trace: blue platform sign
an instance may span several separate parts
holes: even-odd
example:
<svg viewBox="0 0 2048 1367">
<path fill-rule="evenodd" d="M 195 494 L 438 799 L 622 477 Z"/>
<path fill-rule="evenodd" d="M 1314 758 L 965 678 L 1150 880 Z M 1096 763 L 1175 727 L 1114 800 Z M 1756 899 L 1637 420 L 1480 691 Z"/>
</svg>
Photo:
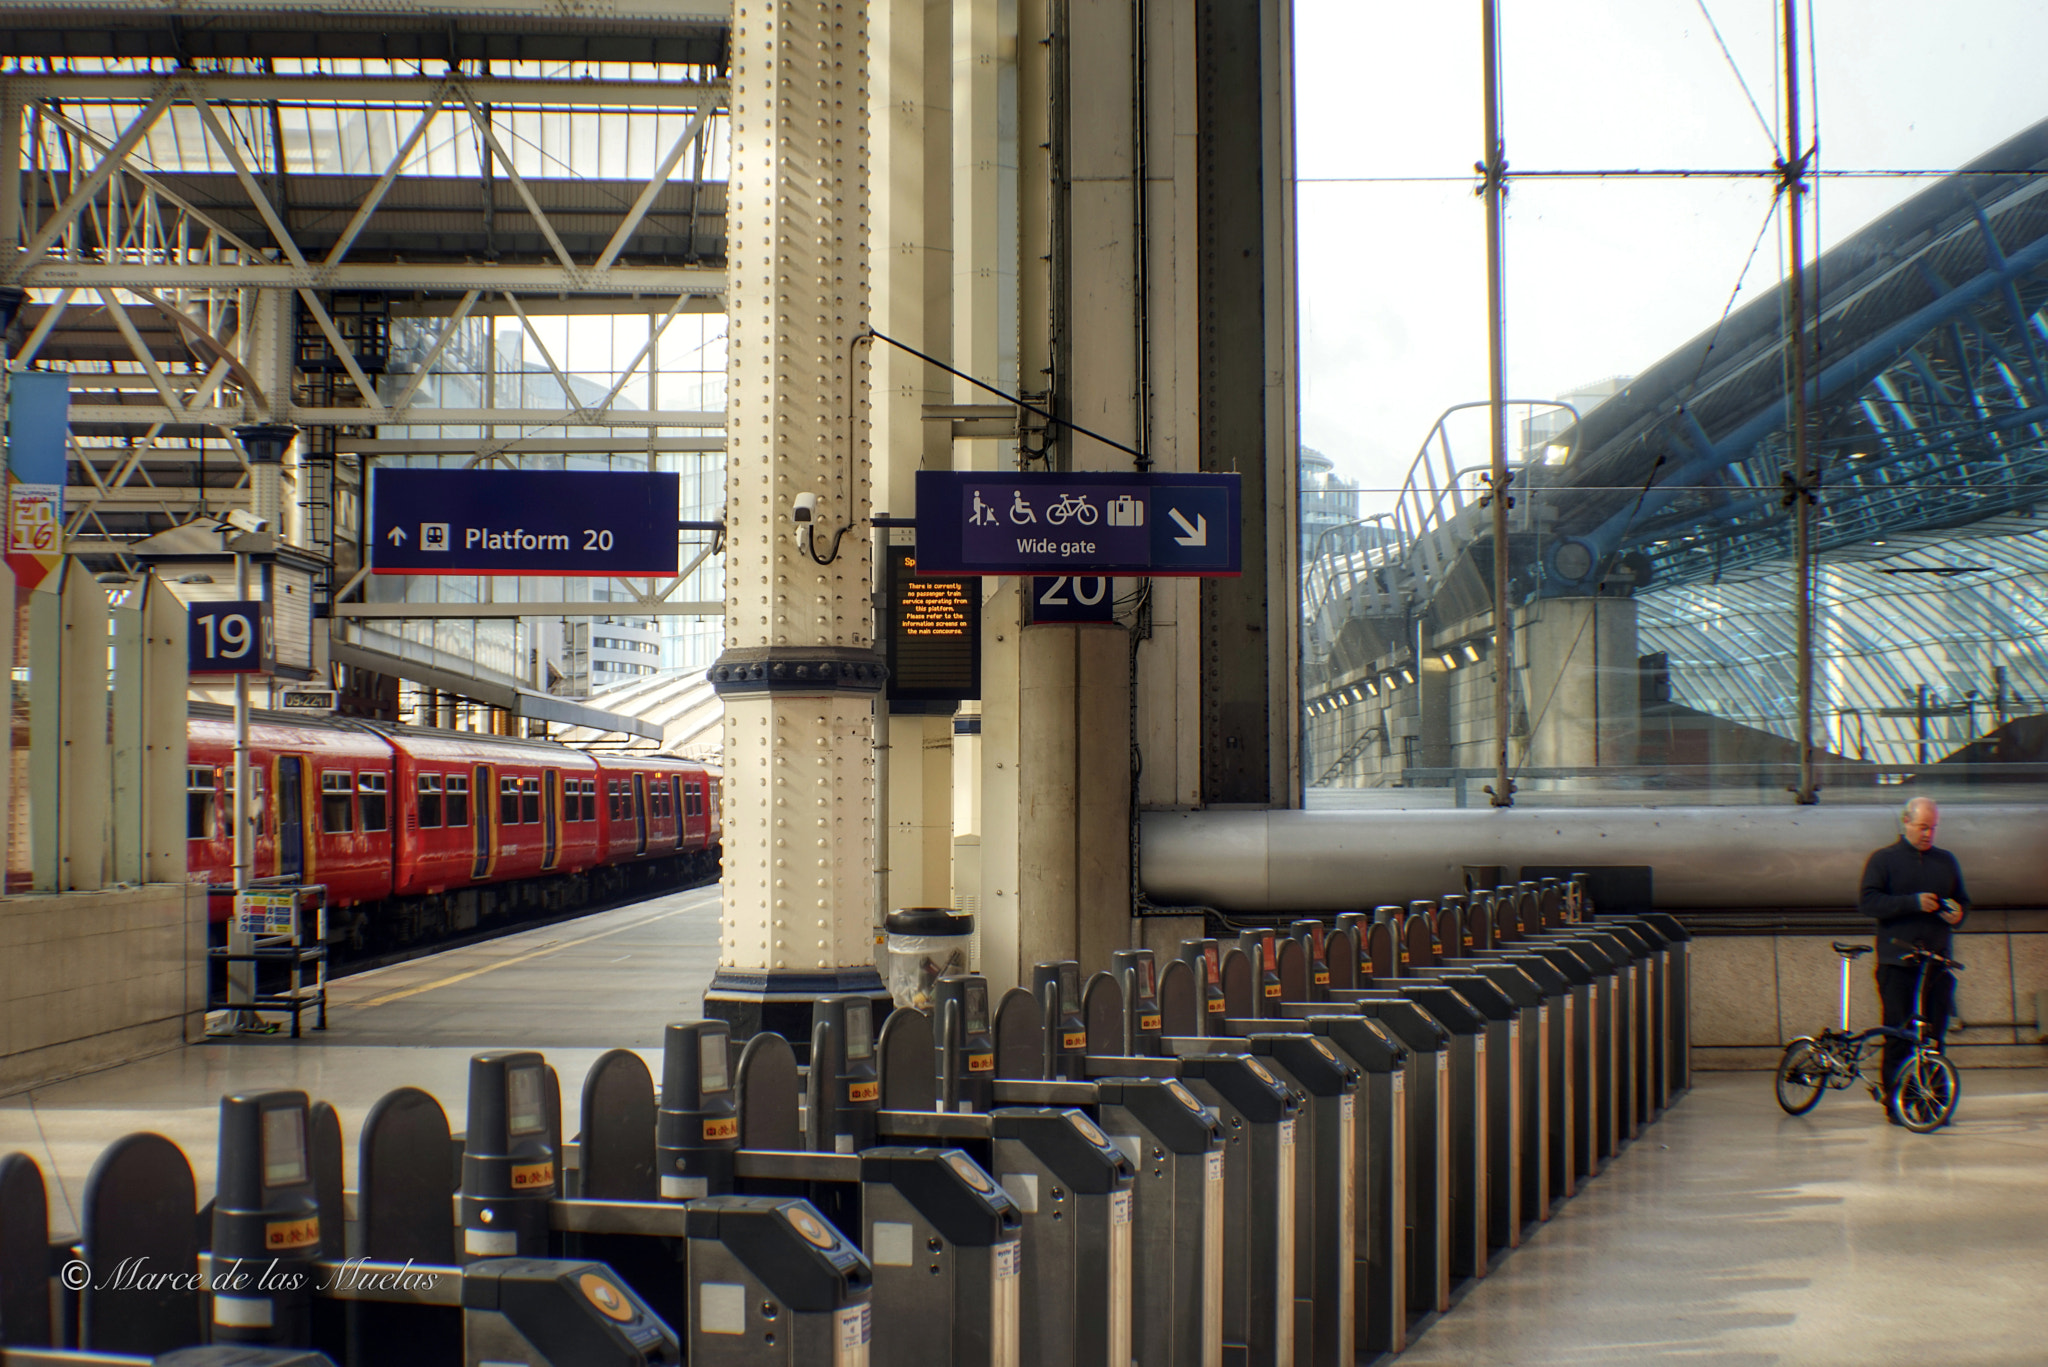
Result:
<svg viewBox="0 0 2048 1367">
<path fill-rule="evenodd" d="M 231 600 L 227 601 L 195 601 L 188 603 L 188 673 L 194 675 L 236 674 L 261 674 L 268 671 L 266 620 L 270 605 L 258 600 Z"/>
<path fill-rule="evenodd" d="M 921 471 L 916 475 L 918 573 L 997 575 L 1233 576 L 1241 573 L 1241 488 L 1238 474 L 1145 474 L 1118 472 L 1015 473 L 970 471 Z"/>
<path fill-rule="evenodd" d="M 673 577 L 677 572 L 680 475 L 671 473 L 391 468 L 372 471 L 370 533 L 373 571 L 382 574 L 634 576 Z"/>
</svg>

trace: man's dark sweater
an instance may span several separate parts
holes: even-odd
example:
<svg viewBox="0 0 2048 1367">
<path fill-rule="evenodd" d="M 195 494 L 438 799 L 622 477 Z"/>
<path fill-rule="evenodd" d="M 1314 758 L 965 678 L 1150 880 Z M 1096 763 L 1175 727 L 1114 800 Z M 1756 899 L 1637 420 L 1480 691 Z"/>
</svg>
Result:
<svg viewBox="0 0 2048 1367">
<path fill-rule="evenodd" d="M 1922 853 L 1903 838 L 1869 856 L 1863 876 L 1858 910 L 1878 921 L 1877 948 L 1879 964 L 1899 964 L 1910 950 L 1919 945 L 1946 956 L 1950 953 L 1952 928 L 1939 914 L 1922 911 L 1918 895 L 1924 892 L 1970 905 L 1960 868 L 1953 855 L 1937 846 Z"/>
</svg>

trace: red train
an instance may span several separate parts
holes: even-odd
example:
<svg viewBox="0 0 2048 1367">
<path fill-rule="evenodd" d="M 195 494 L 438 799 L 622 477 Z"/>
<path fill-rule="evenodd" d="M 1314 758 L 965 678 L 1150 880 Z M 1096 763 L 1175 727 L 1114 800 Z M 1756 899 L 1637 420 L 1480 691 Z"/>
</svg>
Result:
<svg viewBox="0 0 2048 1367">
<path fill-rule="evenodd" d="M 700 764 L 654 755 L 588 753 L 547 742 L 337 718 L 313 718 L 252 711 L 250 734 L 251 798 L 257 817 L 253 876 L 325 884 L 330 908 L 330 938 L 361 946 L 402 944 L 469 929 L 496 916 L 556 911 L 715 876 L 720 861 L 720 774 Z M 228 708 L 195 702 L 190 708 L 187 772 L 188 874 L 222 888 L 232 881 L 233 722 Z M 232 898 L 217 892 L 210 906 L 214 922 L 227 920 Z"/>
</svg>

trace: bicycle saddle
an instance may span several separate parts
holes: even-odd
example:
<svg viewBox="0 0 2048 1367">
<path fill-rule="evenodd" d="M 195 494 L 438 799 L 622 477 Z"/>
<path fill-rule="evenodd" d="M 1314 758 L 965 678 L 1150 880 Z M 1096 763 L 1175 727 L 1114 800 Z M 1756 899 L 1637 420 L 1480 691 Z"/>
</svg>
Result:
<svg viewBox="0 0 2048 1367">
<path fill-rule="evenodd" d="M 1839 954 L 1852 960 L 1865 954 L 1872 952 L 1874 947 L 1870 945 L 1847 944 L 1840 942 L 1834 942 L 1831 947 Z"/>
</svg>

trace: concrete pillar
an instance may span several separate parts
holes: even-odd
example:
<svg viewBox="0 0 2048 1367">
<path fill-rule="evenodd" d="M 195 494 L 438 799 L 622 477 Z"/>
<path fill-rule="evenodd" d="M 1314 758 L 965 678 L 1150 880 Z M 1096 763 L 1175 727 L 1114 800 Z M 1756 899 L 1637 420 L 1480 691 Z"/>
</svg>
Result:
<svg viewBox="0 0 2048 1367">
<path fill-rule="evenodd" d="M 79 561 L 69 558 L 31 597 L 31 842 L 35 891 L 96 891 L 108 882 L 111 778 L 109 763 L 108 658 L 109 623 L 106 593 Z"/>
<path fill-rule="evenodd" d="M 1518 654 L 1523 663 L 1523 700 L 1529 719 L 1529 735 L 1517 748 L 1517 763 L 1536 768 L 1633 765 L 1637 763 L 1641 724 L 1636 602 L 1629 597 L 1544 598 L 1518 611 Z"/>
<path fill-rule="evenodd" d="M 725 707 L 725 893 L 720 966 L 706 995 L 705 1013 L 732 1022 L 741 1036 L 766 1028 L 806 1039 L 812 998 L 827 993 L 884 991 L 873 962 L 874 706 L 883 679 L 871 632 L 871 548 L 861 520 L 869 513 L 867 358 L 852 345 L 868 318 L 868 7 L 864 0 L 753 0 L 735 11 L 733 38 L 733 168 L 730 194 L 726 649 L 709 675 Z M 790 516 L 797 494 L 818 496 L 816 534 L 801 539 Z"/>
<path fill-rule="evenodd" d="M 873 84 L 871 90 L 874 328 L 931 355 L 947 354 L 951 335 L 951 214 L 942 190 L 950 183 L 949 153 L 932 156 L 933 140 L 948 148 L 952 76 L 949 13 L 933 0 L 880 0 L 870 9 Z M 952 871 L 953 823 L 952 719 L 924 703 L 891 714 L 885 761 L 889 767 L 884 797 L 886 907 L 953 905 Z M 951 402 L 952 379 L 905 352 L 881 345 L 873 355 L 872 409 L 876 507 L 904 518 L 915 512 L 915 474 L 920 468 L 950 469 L 952 445 L 948 423 L 923 421 L 924 405 Z M 891 544 L 915 544 L 910 529 L 890 531 Z"/>
</svg>

